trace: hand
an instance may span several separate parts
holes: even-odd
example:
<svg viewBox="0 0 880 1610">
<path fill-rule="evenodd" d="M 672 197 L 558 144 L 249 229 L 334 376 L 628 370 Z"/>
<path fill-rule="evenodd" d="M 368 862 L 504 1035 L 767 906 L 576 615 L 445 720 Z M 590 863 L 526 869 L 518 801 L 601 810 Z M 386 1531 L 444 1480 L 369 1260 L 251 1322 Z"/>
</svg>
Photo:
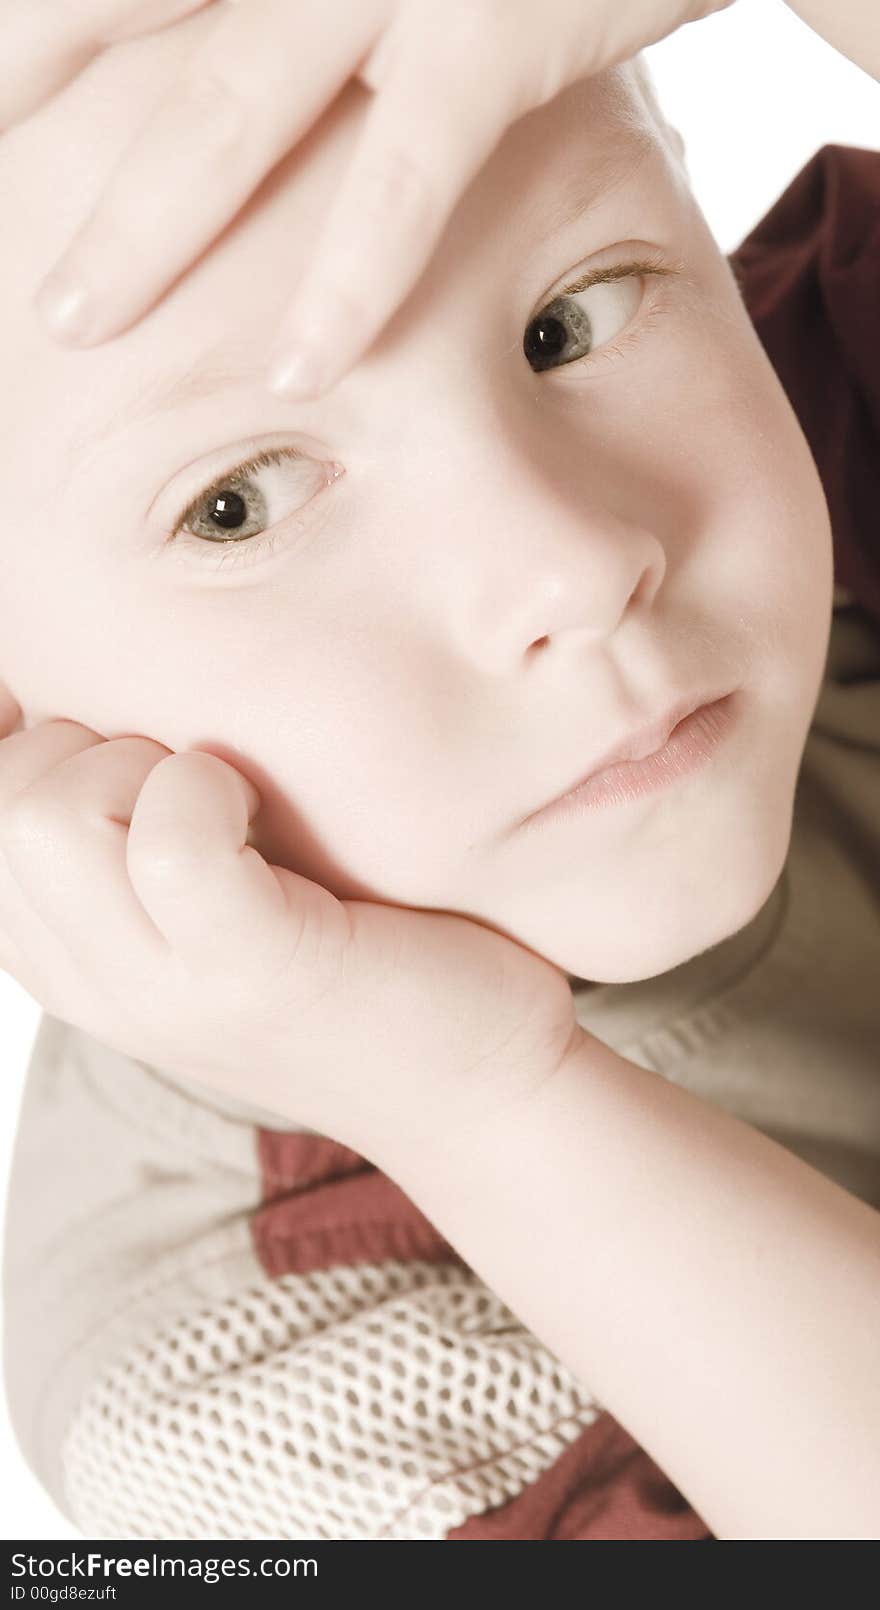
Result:
<svg viewBox="0 0 880 1610">
<path fill-rule="evenodd" d="M 277 391 L 312 396 L 331 386 L 354 365 L 413 287 L 430 258 L 459 198 L 513 120 L 551 99 L 574 81 L 618 63 L 685 24 L 726 8 L 733 0 L 543 0 L 265 0 L 226 0 L 207 13 L 214 24 L 151 119 L 128 148 L 95 209 L 42 288 L 37 304 L 57 337 L 81 345 L 99 344 L 135 323 L 234 219 L 267 174 L 308 132 L 352 75 L 377 92 L 362 137 L 282 328 L 269 379 Z M 4 80 L 15 87 L 12 112 L 32 109 L 75 58 L 74 40 L 107 39 L 108 0 L 79 0 L 63 31 L 41 6 L 42 28 L 18 26 Z M 192 0 L 114 0 L 115 39 L 129 15 L 143 30 L 197 9 Z"/>
<path fill-rule="evenodd" d="M 493 930 L 455 915 L 336 898 L 320 885 L 265 860 L 245 839 L 260 802 L 250 782 L 220 758 L 203 751 L 176 753 L 143 736 L 106 739 L 78 723 L 56 719 L 16 733 L 14 704 L 0 711 L 0 903 L 0 962 L 45 1009 L 124 1053 L 267 1108 L 349 1145 L 383 1166 L 391 1156 L 448 1140 L 529 1094 L 561 1064 L 578 1030 L 569 983 L 553 965 Z"/>
</svg>

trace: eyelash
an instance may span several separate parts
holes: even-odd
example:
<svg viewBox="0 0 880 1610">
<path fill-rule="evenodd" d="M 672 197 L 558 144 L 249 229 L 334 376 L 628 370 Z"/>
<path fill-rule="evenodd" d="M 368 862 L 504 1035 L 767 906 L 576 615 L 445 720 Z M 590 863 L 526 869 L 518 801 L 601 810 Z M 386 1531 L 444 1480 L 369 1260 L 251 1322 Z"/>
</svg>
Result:
<svg viewBox="0 0 880 1610">
<path fill-rule="evenodd" d="M 181 536 L 183 526 L 205 498 L 227 486 L 232 479 L 243 479 L 260 468 L 303 457 L 300 451 L 290 448 L 266 449 L 229 469 L 189 502 L 177 520 L 166 542 L 179 550 L 178 558 L 198 551 L 200 563 L 216 571 L 226 567 L 243 567 L 259 562 L 273 554 L 285 539 L 281 529 L 221 544 L 219 556 L 208 559 L 204 551 L 213 546 L 206 538 Z M 659 254 L 595 271 L 595 276 L 581 276 L 586 283 L 575 282 L 577 290 L 568 287 L 554 294 L 558 296 L 577 294 L 595 284 L 637 275 L 661 281 L 648 309 L 639 312 L 617 340 L 606 344 L 561 368 L 576 367 L 603 359 L 614 361 L 636 341 L 641 341 L 645 332 L 664 311 L 662 278 L 681 274 L 681 265 L 667 266 Z"/>
<path fill-rule="evenodd" d="M 302 459 L 303 455 L 299 450 L 290 448 L 264 450 L 232 467 L 204 488 L 187 505 L 178 518 L 167 540 L 168 544 L 178 547 L 179 557 L 195 552 L 199 555 L 199 561 L 213 570 L 251 564 L 274 552 L 284 536 L 280 529 L 273 537 L 271 530 L 237 542 L 231 540 L 220 544 L 218 556 L 208 560 L 205 552 L 213 545 L 206 539 L 181 533 L 186 521 L 194 514 L 203 500 L 227 486 L 232 479 L 244 479 L 259 469 L 290 460 Z M 244 552 L 248 557 L 240 557 Z"/>
</svg>

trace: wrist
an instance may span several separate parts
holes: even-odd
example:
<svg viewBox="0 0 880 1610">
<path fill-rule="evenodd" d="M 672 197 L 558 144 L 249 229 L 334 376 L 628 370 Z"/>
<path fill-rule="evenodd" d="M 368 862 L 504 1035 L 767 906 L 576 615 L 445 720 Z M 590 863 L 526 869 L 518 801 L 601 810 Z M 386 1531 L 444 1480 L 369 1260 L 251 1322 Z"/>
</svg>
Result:
<svg viewBox="0 0 880 1610">
<path fill-rule="evenodd" d="M 568 1028 L 560 1051 L 558 1041 L 551 1054 L 523 1062 L 512 1059 L 506 1074 L 495 1072 L 489 1080 L 475 1072 L 469 1084 L 457 1081 L 435 1101 L 419 1105 L 414 1124 L 408 1120 L 389 1126 L 388 1133 L 363 1152 L 415 1198 L 420 1200 L 429 1181 L 437 1180 L 445 1193 L 447 1179 L 463 1189 L 471 1169 L 478 1173 L 484 1161 L 515 1154 L 518 1142 L 542 1122 L 556 1102 L 566 1102 L 565 1090 L 576 1089 L 599 1066 L 621 1061 L 614 1052 L 574 1021 Z"/>
</svg>

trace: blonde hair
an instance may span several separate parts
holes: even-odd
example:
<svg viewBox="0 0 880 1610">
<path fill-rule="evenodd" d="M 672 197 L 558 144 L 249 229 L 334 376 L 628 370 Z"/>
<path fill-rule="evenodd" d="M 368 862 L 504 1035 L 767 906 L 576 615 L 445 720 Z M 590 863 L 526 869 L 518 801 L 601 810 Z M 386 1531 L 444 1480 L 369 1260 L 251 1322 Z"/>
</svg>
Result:
<svg viewBox="0 0 880 1610">
<path fill-rule="evenodd" d="M 629 74 L 630 84 L 634 88 L 657 131 L 678 162 L 685 168 L 684 142 L 680 133 L 668 120 L 662 109 L 654 80 L 644 52 L 640 51 L 621 65 L 621 71 Z"/>
</svg>

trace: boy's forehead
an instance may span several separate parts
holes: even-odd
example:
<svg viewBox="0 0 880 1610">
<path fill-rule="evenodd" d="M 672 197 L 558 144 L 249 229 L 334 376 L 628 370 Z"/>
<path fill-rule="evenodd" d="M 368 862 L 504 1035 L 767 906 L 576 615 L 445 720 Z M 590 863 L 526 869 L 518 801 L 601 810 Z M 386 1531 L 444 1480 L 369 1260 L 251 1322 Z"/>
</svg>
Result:
<svg viewBox="0 0 880 1610">
<path fill-rule="evenodd" d="M 93 206 L 124 145 L 158 104 L 180 62 L 163 51 L 162 36 L 153 36 L 110 51 L 35 117 L 0 141 L 0 192 L 12 196 L 19 250 L 0 263 L 0 308 L 5 312 L 3 338 L 14 367 L 30 369 L 30 401 L 35 420 L 52 413 L 52 401 L 75 384 L 83 407 L 65 408 L 66 458 L 72 461 L 101 442 L 107 430 L 216 394 L 240 381 L 249 387 L 261 370 L 296 275 L 357 144 L 374 95 L 352 80 L 263 185 L 217 246 L 205 255 L 147 320 L 110 345 L 73 353 L 60 352 L 39 328 L 31 303 L 37 285 Z M 465 220 L 467 242 L 494 257 L 496 241 L 503 238 L 505 262 L 533 252 L 628 178 L 660 143 L 626 65 L 577 83 L 509 127 L 477 180 Z M 8 422 L 14 437 L 27 428 L 27 406 Z"/>
<path fill-rule="evenodd" d="M 198 44 L 207 14 L 201 12 L 181 27 L 128 42 L 104 53 L 21 127 L 8 132 L 0 145 L 0 188 L 19 225 L 18 239 L 26 255 L 29 239 L 46 260 L 46 272 L 95 204 L 127 144 L 146 123 Z M 527 213 L 533 200 L 548 201 L 563 222 L 569 196 L 579 209 L 587 181 L 597 194 L 623 178 L 641 149 L 657 140 L 628 63 L 573 85 L 549 103 L 534 109 L 506 130 L 490 161 L 490 170 L 503 171 Z M 304 224 L 314 227 L 357 144 L 374 96 L 357 80 L 348 83 L 262 188 L 264 192 L 283 184 L 286 217 L 294 227 L 301 212 Z"/>
</svg>

